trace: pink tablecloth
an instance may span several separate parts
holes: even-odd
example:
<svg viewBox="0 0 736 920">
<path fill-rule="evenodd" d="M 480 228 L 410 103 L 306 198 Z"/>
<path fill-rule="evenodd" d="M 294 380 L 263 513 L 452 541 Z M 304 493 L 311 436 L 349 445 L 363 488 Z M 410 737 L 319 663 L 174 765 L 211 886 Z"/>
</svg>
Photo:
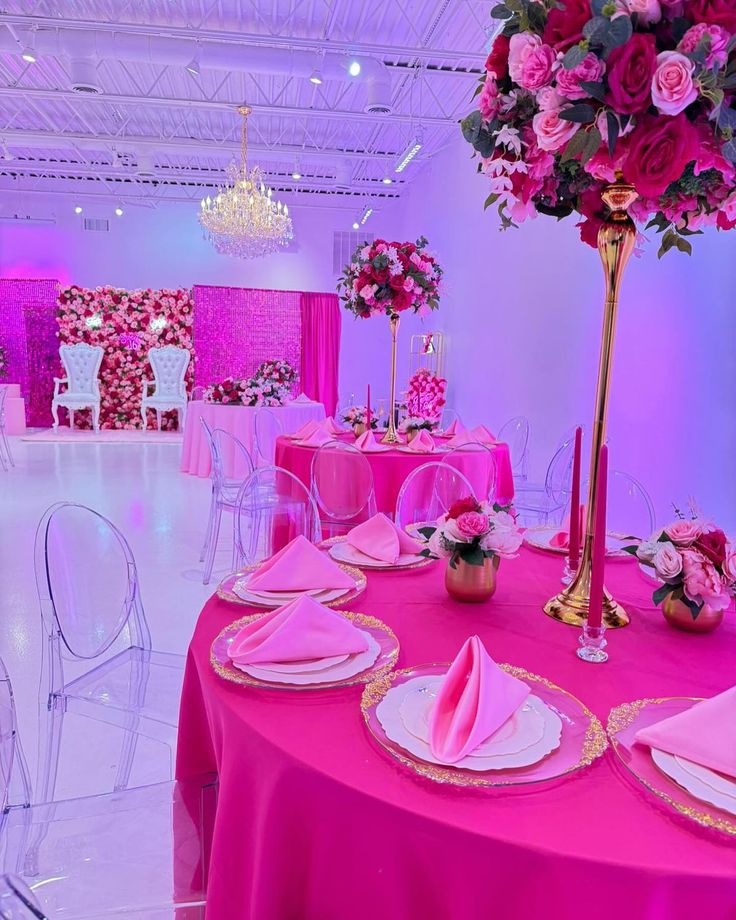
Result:
<svg viewBox="0 0 736 920">
<path fill-rule="evenodd" d="M 26 433 L 25 401 L 20 394 L 20 384 L 4 384 L 7 391 L 4 403 L 5 417 L 5 426 L 6 434 L 11 435 L 20 435 Z"/>
<path fill-rule="evenodd" d="M 416 454 L 393 449 L 386 452 L 365 454 L 372 468 L 378 510 L 391 514 L 395 511 L 399 490 L 412 470 L 425 463 L 432 461 L 442 461 L 446 453 Z M 309 488 L 311 481 L 311 465 L 316 449 L 299 445 L 287 438 L 283 437 L 277 440 L 276 453 L 276 464 L 292 472 Z M 501 503 L 512 502 L 514 495 L 514 484 L 508 444 L 498 443 L 492 448 L 497 470 L 497 484 L 496 497 Z M 456 465 L 474 487 L 478 495 L 484 494 L 481 484 L 488 483 L 489 460 L 486 452 L 467 452 Z M 352 442 L 352 434 L 345 439 Z"/>
<path fill-rule="evenodd" d="M 310 693 L 260 691 L 227 683 L 215 675 L 209 663 L 210 645 L 219 631 L 246 611 L 213 597 L 202 611 L 188 654 L 179 729 L 178 775 L 218 770 L 221 782 L 209 875 L 207 920 L 469 920 L 549 918 L 553 920 L 732 920 L 736 915 L 736 845 L 673 815 L 624 774 L 610 751 L 591 767 L 567 779 L 520 791 L 447 789 L 406 771 L 374 742 L 361 721 L 359 688 Z M 582 663 L 573 655 L 579 632 L 543 616 L 540 605 L 560 587 L 561 559 L 523 549 L 518 559 L 502 563 L 496 596 L 478 607 L 451 601 L 444 592 L 442 563 L 413 573 L 369 573 L 367 591 L 350 606 L 389 622 L 402 642 L 398 667 L 450 660 L 468 635 L 478 633 L 494 656 L 538 672 L 580 697 L 604 722 L 612 706 L 636 698 L 676 695 L 713 695 L 733 684 L 736 671 L 736 627 L 732 613 L 713 635 L 695 636 L 674 631 L 650 605 L 650 588 L 633 563 L 610 565 L 609 585 L 633 615 L 632 626 L 609 634 L 610 661 L 601 667 Z"/>
<path fill-rule="evenodd" d="M 253 456 L 255 448 L 255 416 L 259 409 L 252 407 L 215 405 L 201 401 L 191 401 L 188 406 L 182 451 L 181 471 L 201 477 L 210 476 L 210 455 L 200 420 L 202 416 L 212 428 L 220 428 L 238 437 Z M 322 403 L 293 403 L 283 407 L 270 409 L 281 421 L 285 434 L 292 433 L 307 421 L 324 419 L 325 411 Z M 226 477 L 241 478 L 247 473 L 237 465 L 235 457 L 226 455 L 224 459 Z"/>
</svg>

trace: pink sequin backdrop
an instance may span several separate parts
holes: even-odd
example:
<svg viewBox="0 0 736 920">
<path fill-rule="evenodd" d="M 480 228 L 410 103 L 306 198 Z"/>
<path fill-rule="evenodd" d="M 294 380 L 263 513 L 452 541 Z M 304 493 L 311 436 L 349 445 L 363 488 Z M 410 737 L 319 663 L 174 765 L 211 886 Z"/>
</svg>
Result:
<svg viewBox="0 0 736 920">
<path fill-rule="evenodd" d="M 197 354 L 195 383 L 206 386 L 230 376 L 250 377 L 262 362 L 271 359 L 284 359 L 297 369 L 301 367 L 301 292 L 195 285 L 193 289 L 194 309 L 194 342 Z"/>
<path fill-rule="evenodd" d="M 0 279 L 0 344 L 4 345 L 8 360 L 8 372 L 5 381 L 20 384 L 21 392 L 25 398 L 27 423 L 31 426 L 45 426 L 51 423 L 50 407 L 53 391 L 53 377 L 59 373 L 58 344 L 55 308 L 59 282 L 52 280 Z"/>
</svg>

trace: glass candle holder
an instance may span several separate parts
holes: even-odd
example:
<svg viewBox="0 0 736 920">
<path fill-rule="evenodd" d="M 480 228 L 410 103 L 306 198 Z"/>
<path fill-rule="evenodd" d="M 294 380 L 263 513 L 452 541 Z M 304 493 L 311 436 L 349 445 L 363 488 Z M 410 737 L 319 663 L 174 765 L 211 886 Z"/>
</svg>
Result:
<svg viewBox="0 0 736 920">
<path fill-rule="evenodd" d="M 581 634 L 578 641 L 580 646 L 576 651 L 578 657 L 582 660 L 592 663 L 602 663 L 608 660 L 608 654 L 605 650 L 607 643 L 605 636 L 606 628 L 605 623 L 597 627 L 590 627 L 586 619 L 583 625 Z"/>
</svg>

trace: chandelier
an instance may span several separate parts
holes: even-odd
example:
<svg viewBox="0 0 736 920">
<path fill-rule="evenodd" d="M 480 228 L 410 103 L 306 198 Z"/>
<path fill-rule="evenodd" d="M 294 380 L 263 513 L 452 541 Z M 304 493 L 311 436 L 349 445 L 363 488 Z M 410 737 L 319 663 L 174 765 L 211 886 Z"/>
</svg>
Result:
<svg viewBox="0 0 736 920">
<path fill-rule="evenodd" d="M 272 190 L 265 185 L 262 171 L 256 166 L 249 171 L 247 164 L 247 120 L 253 109 L 247 106 L 242 106 L 237 109 L 243 118 L 241 138 L 241 165 L 230 164 L 227 169 L 229 184 L 218 189 L 214 198 L 208 196 L 201 201 L 199 220 L 208 238 L 217 252 L 246 259 L 264 256 L 279 250 L 293 240 L 293 225 L 287 206 L 273 199 Z"/>
</svg>

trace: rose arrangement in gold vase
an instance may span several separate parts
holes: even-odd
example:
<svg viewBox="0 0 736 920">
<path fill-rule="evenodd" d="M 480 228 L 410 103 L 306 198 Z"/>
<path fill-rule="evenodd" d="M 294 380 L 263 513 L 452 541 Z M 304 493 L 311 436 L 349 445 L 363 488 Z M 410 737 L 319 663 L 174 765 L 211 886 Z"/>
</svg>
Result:
<svg viewBox="0 0 736 920">
<path fill-rule="evenodd" d="M 481 602 L 489 599 L 495 592 L 497 571 L 502 558 L 513 558 L 521 545 L 522 535 L 509 506 L 479 502 L 470 496 L 454 503 L 438 520 L 436 526 L 420 527 L 420 532 L 429 542 L 422 555 L 431 558 L 446 558 L 448 562 L 445 582 L 448 593 L 455 599 L 466 602 Z"/>
</svg>

